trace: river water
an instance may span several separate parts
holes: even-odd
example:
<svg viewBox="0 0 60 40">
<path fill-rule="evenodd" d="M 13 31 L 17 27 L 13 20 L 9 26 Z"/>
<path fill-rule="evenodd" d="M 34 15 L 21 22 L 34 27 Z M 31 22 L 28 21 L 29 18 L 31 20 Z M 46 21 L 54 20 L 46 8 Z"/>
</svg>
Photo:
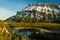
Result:
<svg viewBox="0 0 60 40">
<path fill-rule="evenodd" d="M 59 39 L 60 35 L 60 32 L 58 31 L 54 31 L 43 29 L 39 28 L 41 29 L 38 31 L 35 30 L 37 29 L 22 29 L 24 30 L 17 29 L 13 29 L 14 34 L 19 36 L 28 37 L 29 39 L 29 37 L 33 39 L 35 39 L 35 38 L 39 40 L 40 39 L 44 40 L 42 39 L 49 39 L 47 38 L 52 39 Z"/>
</svg>

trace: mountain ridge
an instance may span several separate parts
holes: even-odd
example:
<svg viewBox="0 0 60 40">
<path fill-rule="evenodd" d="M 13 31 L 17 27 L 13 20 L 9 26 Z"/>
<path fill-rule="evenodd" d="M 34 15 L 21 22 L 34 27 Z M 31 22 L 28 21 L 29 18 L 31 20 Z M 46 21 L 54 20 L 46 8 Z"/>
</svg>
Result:
<svg viewBox="0 0 60 40">
<path fill-rule="evenodd" d="M 25 21 L 26 22 L 35 22 L 48 21 L 59 21 L 60 19 L 60 11 L 59 13 L 60 9 L 59 6 L 54 4 L 49 4 L 43 3 L 45 4 L 41 3 L 32 3 L 34 4 L 30 4 L 25 8 L 21 11 L 17 11 L 17 14 L 16 15 L 11 17 L 6 20 L 8 21 L 12 21 L 21 22 Z M 58 19 L 57 17 L 58 15 Z"/>
</svg>

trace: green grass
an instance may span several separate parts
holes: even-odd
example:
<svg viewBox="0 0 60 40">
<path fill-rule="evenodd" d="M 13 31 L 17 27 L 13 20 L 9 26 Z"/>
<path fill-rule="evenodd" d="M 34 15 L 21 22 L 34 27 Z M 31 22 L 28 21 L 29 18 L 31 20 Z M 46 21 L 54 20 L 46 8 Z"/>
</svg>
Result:
<svg viewBox="0 0 60 40">
<path fill-rule="evenodd" d="M 9 27 L 8 28 L 6 23 L 5 25 L 5 22 L 0 22 L 0 29 L 1 27 L 2 28 L 2 29 L 1 29 L 0 30 L 0 40 L 19 40 L 19 36 L 17 36 L 13 33 L 11 32 L 12 30 L 13 27 L 14 28 L 17 27 L 15 28 L 19 27 L 17 28 L 22 27 L 31 27 L 36 28 L 34 27 L 41 28 L 42 28 L 50 30 L 59 30 L 60 32 L 60 24 L 54 23 L 47 23 L 39 22 L 31 23 L 27 22 L 29 23 L 19 22 L 13 22 L 7 21 L 7 22 L 12 28 Z M 9 29 L 9 34 L 8 34 L 4 31 L 2 34 L 1 31 L 2 31 L 3 28 L 2 27 L 4 26 L 6 26 L 7 29 L 8 31 Z M 40 30 L 39 28 L 38 30 Z M 45 34 L 45 36 L 46 36 L 46 35 Z M 48 34 L 48 36 L 49 36 L 49 35 Z"/>
<path fill-rule="evenodd" d="M 13 28 L 18 27 L 35 27 L 48 29 L 52 30 L 56 29 L 54 30 L 59 30 L 60 28 L 60 24 L 54 23 L 45 23 L 41 22 L 41 23 L 38 22 L 34 23 L 30 23 L 18 22 L 8 22 L 8 24 L 10 24 Z"/>
<path fill-rule="evenodd" d="M 16 36 L 12 34 L 8 34 L 5 32 L 1 33 L 3 34 L 0 33 L 0 40 L 18 40 L 18 36 L 17 38 Z"/>
<path fill-rule="evenodd" d="M 5 24 L 5 22 L 2 21 L 0 21 L 0 40 L 19 40 L 19 37 L 15 35 L 14 35 L 14 33 L 12 32 L 12 29 L 10 27 L 7 26 L 7 24 Z M 3 31 L 3 29 L 5 25 L 5 28 L 8 30 L 9 33 L 6 33 L 6 31 L 5 30 Z M 2 31 L 3 31 L 3 32 Z"/>
</svg>

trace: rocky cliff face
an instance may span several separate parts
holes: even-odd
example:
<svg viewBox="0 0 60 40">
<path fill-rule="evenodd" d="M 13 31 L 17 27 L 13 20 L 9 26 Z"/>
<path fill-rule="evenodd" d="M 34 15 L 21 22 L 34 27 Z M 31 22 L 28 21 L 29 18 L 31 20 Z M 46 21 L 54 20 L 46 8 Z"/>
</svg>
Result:
<svg viewBox="0 0 60 40">
<path fill-rule="evenodd" d="M 31 4 L 30 4 L 25 8 L 21 11 L 17 11 L 17 14 L 16 15 L 9 18 L 7 20 L 11 21 L 22 22 L 22 21 L 29 22 L 34 22 L 47 21 L 56 21 L 60 20 L 60 16 L 59 18 L 60 14 L 60 10 L 58 5 L 53 4 L 49 4 L 37 3 L 33 3 Z"/>
</svg>

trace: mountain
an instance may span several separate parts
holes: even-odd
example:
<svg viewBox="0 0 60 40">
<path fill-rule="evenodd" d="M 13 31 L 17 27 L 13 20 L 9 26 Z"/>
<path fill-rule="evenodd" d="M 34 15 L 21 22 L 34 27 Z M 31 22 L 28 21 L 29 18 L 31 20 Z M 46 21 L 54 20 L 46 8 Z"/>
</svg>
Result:
<svg viewBox="0 0 60 40">
<path fill-rule="evenodd" d="M 32 3 L 30 4 L 26 7 L 20 11 L 17 11 L 17 14 L 7 19 L 6 20 L 6 21 L 10 21 L 23 22 L 39 22 L 44 21 L 42 22 L 49 21 L 49 22 L 52 21 L 50 22 L 56 21 L 54 22 L 59 21 L 60 21 L 60 7 L 58 5 L 54 4 L 41 3 Z"/>
</svg>

